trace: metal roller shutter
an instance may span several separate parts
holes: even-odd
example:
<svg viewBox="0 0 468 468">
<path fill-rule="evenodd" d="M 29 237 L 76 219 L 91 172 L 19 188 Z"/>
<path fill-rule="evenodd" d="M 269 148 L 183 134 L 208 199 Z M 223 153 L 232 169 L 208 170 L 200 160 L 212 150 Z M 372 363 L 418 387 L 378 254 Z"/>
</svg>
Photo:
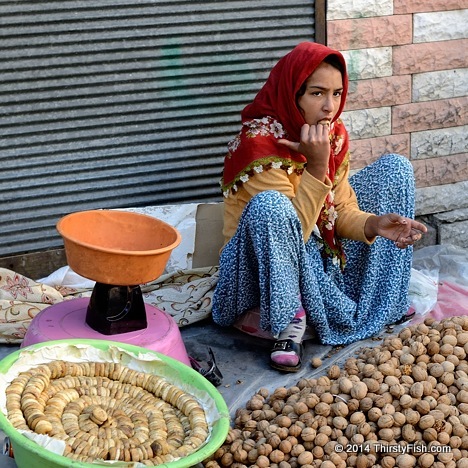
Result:
<svg viewBox="0 0 468 468">
<path fill-rule="evenodd" d="M 301 40 L 315 40 L 314 4 L 311 0 L 213 1 L 151 0 L 37 1 L 1 1 L 0 6 L 0 256 L 43 250 L 62 245 L 54 225 L 61 216 L 78 210 L 168 204 L 183 202 L 222 200 L 218 184 L 227 141 L 238 131 L 240 111 L 256 93 L 275 62 Z"/>
</svg>

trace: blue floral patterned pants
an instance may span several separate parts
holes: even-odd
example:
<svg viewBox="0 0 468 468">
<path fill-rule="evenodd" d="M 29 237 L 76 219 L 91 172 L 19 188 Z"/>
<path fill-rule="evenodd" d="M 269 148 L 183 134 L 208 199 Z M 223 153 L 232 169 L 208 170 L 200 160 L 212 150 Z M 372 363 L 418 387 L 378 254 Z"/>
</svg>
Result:
<svg viewBox="0 0 468 468">
<path fill-rule="evenodd" d="M 260 327 L 276 337 L 291 322 L 301 303 L 307 314 L 308 325 L 312 327 L 322 343 L 331 345 L 346 344 L 378 334 L 384 326 L 400 319 L 408 310 L 408 292 L 413 248 L 398 249 L 391 240 L 380 237 L 371 245 L 356 241 L 344 240 L 347 263 L 343 272 L 329 259 L 323 259 L 320 250 L 321 246 L 314 235 L 304 244 L 301 225 L 293 205 L 285 195 L 273 190 L 263 192 L 252 198 L 245 208 L 235 234 L 223 250 L 220 259 L 219 280 L 214 294 L 213 321 L 222 326 L 231 326 L 240 315 L 256 306 L 260 306 Z M 356 193 L 360 209 L 379 215 L 393 212 L 410 218 L 414 218 L 414 177 L 411 163 L 402 156 L 391 154 L 382 157 L 350 178 L 350 182 Z"/>
</svg>

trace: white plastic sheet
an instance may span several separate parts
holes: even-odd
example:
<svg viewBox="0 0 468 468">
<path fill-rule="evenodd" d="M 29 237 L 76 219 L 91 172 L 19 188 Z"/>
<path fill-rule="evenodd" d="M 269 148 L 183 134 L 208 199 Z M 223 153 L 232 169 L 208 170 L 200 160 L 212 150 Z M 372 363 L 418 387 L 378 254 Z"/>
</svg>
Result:
<svg viewBox="0 0 468 468">
<path fill-rule="evenodd" d="M 423 316 L 429 313 L 431 317 L 437 320 L 452 316 L 468 315 L 468 250 L 454 245 L 445 244 L 426 247 L 415 251 L 413 257 L 413 266 L 410 284 L 409 298 L 418 315 Z"/>
<path fill-rule="evenodd" d="M 419 271 L 413 268 L 411 271 L 411 275 L 409 289 L 409 293 L 410 305 L 417 314 L 421 315 L 425 315 L 431 311 L 437 302 L 438 288 L 438 271 L 426 272 Z"/>
</svg>

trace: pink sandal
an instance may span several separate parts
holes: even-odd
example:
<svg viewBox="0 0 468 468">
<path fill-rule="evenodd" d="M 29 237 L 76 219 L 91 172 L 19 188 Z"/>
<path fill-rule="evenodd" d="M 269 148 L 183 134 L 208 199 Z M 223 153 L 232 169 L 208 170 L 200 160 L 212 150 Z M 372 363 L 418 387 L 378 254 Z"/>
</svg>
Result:
<svg viewBox="0 0 468 468">
<path fill-rule="evenodd" d="M 271 352 L 281 351 L 286 352 L 293 352 L 297 355 L 299 359 L 297 365 L 293 366 L 289 366 L 276 362 L 270 357 L 270 367 L 286 372 L 295 372 L 299 371 L 302 366 L 303 347 L 302 343 L 297 343 L 290 339 L 284 340 L 279 340 L 275 342 Z"/>
</svg>

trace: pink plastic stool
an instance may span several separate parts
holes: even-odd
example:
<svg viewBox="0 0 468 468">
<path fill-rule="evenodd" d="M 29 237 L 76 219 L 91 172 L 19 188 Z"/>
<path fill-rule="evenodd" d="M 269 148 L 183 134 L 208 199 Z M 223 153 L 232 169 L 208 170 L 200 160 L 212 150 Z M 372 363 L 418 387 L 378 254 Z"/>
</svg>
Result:
<svg viewBox="0 0 468 468">
<path fill-rule="evenodd" d="M 67 300 L 51 306 L 38 313 L 32 321 L 21 345 L 23 347 L 46 341 L 73 338 L 109 340 L 143 347 L 171 357 L 191 367 L 190 361 L 178 327 L 171 316 L 157 308 L 145 303 L 148 327 L 144 329 L 132 332 L 112 335 L 104 335 L 94 330 L 86 324 L 86 315 L 89 298 L 79 298 L 77 299 Z"/>
</svg>

